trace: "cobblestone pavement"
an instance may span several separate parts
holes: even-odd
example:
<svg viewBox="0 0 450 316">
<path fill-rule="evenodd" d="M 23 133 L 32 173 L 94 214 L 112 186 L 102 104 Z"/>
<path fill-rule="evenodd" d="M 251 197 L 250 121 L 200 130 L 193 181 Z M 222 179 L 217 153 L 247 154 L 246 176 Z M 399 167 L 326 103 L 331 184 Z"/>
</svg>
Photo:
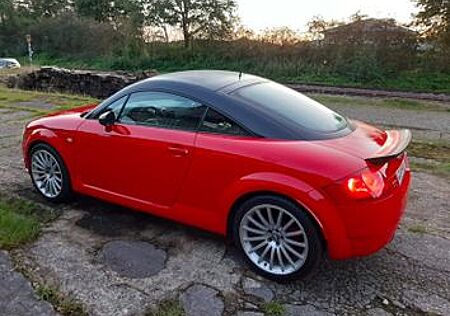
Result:
<svg viewBox="0 0 450 316">
<path fill-rule="evenodd" d="M 448 200 L 450 185 L 447 179 L 426 173 L 415 173 L 406 215 L 396 236 L 390 245 L 375 255 L 366 258 L 336 262 L 325 260 L 313 278 L 288 284 L 277 284 L 260 278 L 247 269 L 232 246 L 227 245 L 222 238 L 171 222 L 86 197 L 80 197 L 70 204 L 55 206 L 45 204 L 33 190 L 28 177 L 22 170 L 20 146 L 22 128 L 29 113 L 4 111 L 0 115 L 0 193 L 32 200 L 59 209 L 62 215 L 47 225 L 38 239 L 28 246 L 9 252 L 0 252 L 0 315 L 55 315 L 54 311 L 49 304 L 37 299 L 32 290 L 31 283 L 46 283 L 57 287 L 61 293 L 82 303 L 88 315 L 142 315 L 163 301 L 177 302 L 187 315 L 262 315 L 270 306 L 281 307 L 286 315 L 322 315 L 345 314 L 372 315 L 450 315 L 450 212 Z M 372 108 L 353 110 L 341 108 L 355 118 L 371 122 L 416 127 L 433 125 L 434 130 L 448 129 L 450 113 L 439 112 L 440 119 L 435 122 L 435 114 L 417 114 L 401 110 L 389 111 Z M 423 225 L 425 233 L 413 233 L 412 225 Z M 17 271 L 26 271 L 28 280 Z"/>
</svg>

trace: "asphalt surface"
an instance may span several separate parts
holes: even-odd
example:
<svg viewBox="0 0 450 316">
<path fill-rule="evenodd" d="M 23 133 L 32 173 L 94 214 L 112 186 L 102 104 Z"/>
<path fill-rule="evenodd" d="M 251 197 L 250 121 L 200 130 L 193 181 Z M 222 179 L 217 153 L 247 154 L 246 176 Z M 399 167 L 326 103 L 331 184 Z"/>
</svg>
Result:
<svg viewBox="0 0 450 316">
<path fill-rule="evenodd" d="M 261 315 L 268 302 L 282 306 L 286 315 L 330 315 L 334 314 L 383 315 L 450 315 L 450 207 L 448 201 L 450 186 L 448 179 L 424 172 L 414 174 L 409 203 L 404 219 L 392 243 L 375 255 L 365 258 L 336 262 L 325 260 L 313 278 L 288 284 L 279 284 L 262 279 L 248 270 L 232 247 L 228 245 L 219 237 L 197 230 L 86 197 L 79 197 L 74 202 L 57 206 L 45 204 L 32 188 L 28 175 L 23 172 L 20 147 L 22 127 L 31 114 L 25 111 L 13 112 L 0 109 L 0 194 L 28 199 L 59 210 L 62 215 L 46 226 L 38 239 L 25 247 L 9 252 L 0 251 L 0 315 L 54 315 L 55 311 L 49 304 L 38 299 L 30 285 L 40 283 L 52 284 L 64 295 L 80 302 L 89 315 L 141 315 L 166 300 L 177 302 L 188 315 Z M 336 106 L 337 109 L 354 118 L 383 124 L 413 127 L 414 136 L 435 139 L 435 134 L 422 134 L 420 127 L 426 127 L 436 132 L 449 131 L 450 113 L 377 109 L 370 107 L 361 108 Z M 416 233 L 410 227 L 423 227 L 424 232 Z M 26 279 L 20 271 L 26 271 Z"/>
</svg>

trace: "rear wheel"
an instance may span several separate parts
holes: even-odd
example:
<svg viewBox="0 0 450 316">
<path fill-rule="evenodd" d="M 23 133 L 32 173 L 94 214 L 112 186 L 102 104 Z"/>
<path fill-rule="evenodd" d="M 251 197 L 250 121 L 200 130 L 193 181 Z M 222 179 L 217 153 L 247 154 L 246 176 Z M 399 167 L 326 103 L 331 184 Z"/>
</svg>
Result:
<svg viewBox="0 0 450 316">
<path fill-rule="evenodd" d="M 267 196 L 253 197 L 239 206 L 234 221 L 233 229 L 236 244 L 253 270 L 267 278 L 279 281 L 285 281 L 305 277 L 316 267 L 323 255 L 323 248 L 319 233 L 315 225 L 303 210 L 289 200 L 276 196 Z"/>
<path fill-rule="evenodd" d="M 71 196 L 71 190 L 68 172 L 63 161 L 54 148 L 46 144 L 37 144 L 31 149 L 30 156 L 30 173 L 33 184 L 40 194 L 46 199 L 53 202 L 58 202 L 66 200 Z"/>
</svg>

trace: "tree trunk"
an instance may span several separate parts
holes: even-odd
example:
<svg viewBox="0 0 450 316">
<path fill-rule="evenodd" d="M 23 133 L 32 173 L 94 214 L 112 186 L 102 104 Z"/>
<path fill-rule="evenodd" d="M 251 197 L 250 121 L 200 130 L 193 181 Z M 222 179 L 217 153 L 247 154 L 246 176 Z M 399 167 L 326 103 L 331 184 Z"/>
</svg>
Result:
<svg viewBox="0 0 450 316">
<path fill-rule="evenodd" d="M 169 36 L 168 32 L 167 25 L 163 25 L 162 29 L 163 28 L 165 42 L 168 43 L 169 41 Z"/>
<path fill-rule="evenodd" d="M 185 32 L 183 33 L 184 35 L 184 46 L 185 48 L 189 48 L 191 45 L 191 37 L 189 33 L 190 32 Z"/>
<path fill-rule="evenodd" d="M 190 24 L 188 19 L 189 9 L 189 2 L 185 0 L 183 0 L 182 13 L 182 25 L 184 41 L 184 45 L 185 49 L 190 47 L 191 38 L 191 34 L 189 30 L 189 28 Z"/>
</svg>

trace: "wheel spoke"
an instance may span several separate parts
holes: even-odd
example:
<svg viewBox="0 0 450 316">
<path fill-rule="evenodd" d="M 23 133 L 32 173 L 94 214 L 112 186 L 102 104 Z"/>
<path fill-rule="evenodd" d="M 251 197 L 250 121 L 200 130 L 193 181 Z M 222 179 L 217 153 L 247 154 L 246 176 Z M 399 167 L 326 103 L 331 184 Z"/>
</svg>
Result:
<svg viewBox="0 0 450 316">
<path fill-rule="evenodd" d="M 257 208 L 256 212 L 261 221 L 265 226 L 269 226 L 269 224 L 266 220 L 261 213 L 262 212 L 258 209 Z"/>
<path fill-rule="evenodd" d="M 244 237 L 244 241 L 257 241 L 266 240 L 266 236 L 257 236 L 253 237 Z"/>
<path fill-rule="evenodd" d="M 264 259 L 268 252 L 271 248 L 271 246 L 268 242 L 266 245 L 266 247 L 261 254 L 259 260 L 258 258 L 258 263 L 262 263 L 260 262 L 264 261 Z"/>
<path fill-rule="evenodd" d="M 59 181 L 58 183 L 58 179 L 57 181 L 56 177 L 54 183 L 58 191 L 61 190 L 61 185 Z"/>
<path fill-rule="evenodd" d="M 275 248 L 273 247 L 271 247 L 270 254 L 270 260 L 269 265 L 270 263 L 270 267 L 271 271 L 273 269 L 273 265 L 275 252 Z"/>
<path fill-rule="evenodd" d="M 289 254 L 286 250 L 284 245 L 282 245 L 281 248 L 281 250 L 284 255 L 292 266 L 295 266 L 295 262 L 294 262 Z"/>
<path fill-rule="evenodd" d="M 248 218 L 249 220 L 250 221 L 256 226 L 261 229 L 265 231 L 268 228 L 266 227 L 265 227 L 250 215 Z"/>
<path fill-rule="evenodd" d="M 287 237 L 291 237 L 301 235 L 303 234 L 303 231 L 299 230 L 298 230 L 295 231 L 286 233 L 285 236 Z"/>
<path fill-rule="evenodd" d="M 56 186 L 56 182 L 53 178 L 51 182 L 52 188 L 52 190 L 55 195 L 57 195 L 59 191 Z"/>
<path fill-rule="evenodd" d="M 262 242 L 250 249 L 249 252 L 254 252 L 259 249 L 263 247 L 263 246 L 268 243 L 266 241 L 262 241 Z"/>
<path fill-rule="evenodd" d="M 33 167 L 38 169 L 42 171 L 46 168 L 41 164 L 39 163 L 37 159 L 33 159 L 32 164 Z"/>
<path fill-rule="evenodd" d="M 281 228 L 281 224 L 283 215 L 283 212 L 281 211 L 279 211 L 278 216 L 276 223 L 276 227 L 279 228 Z"/>
<path fill-rule="evenodd" d="M 37 162 L 44 168 L 45 168 L 45 164 L 46 166 L 44 159 L 39 155 L 35 155 L 37 156 L 34 156 L 36 162 Z"/>
<path fill-rule="evenodd" d="M 36 181 L 43 181 L 45 179 L 46 175 L 38 175 L 34 177 Z"/>
<path fill-rule="evenodd" d="M 270 225 L 274 225 L 275 224 L 273 218 L 272 213 L 272 209 L 269 207 L 265 208 L 267 209 L 268 218 L 269 222 Z"/>
<path fill-rule="evenodd" d="M 283 261 L 281 252 L 280 248 L 277 248 L 276 251 L 277 256 L 280 266 L 283 272 L 285 270 L 285 266 L 284 261 Z"/>
<path fill-rule="evenodd" d="M 306 245 L 305 243 L 298 242 L 291 239 L 287 238 L 285 241 L 290 244 L 294 246 L 303 247 L 307 246 Z"/>
<path fill-rule="evenodd" d="M 49 164 L 49 160 L 47 154 L 42 154 L 41 156 L 46 166 L 50 165 Z"/>
<path fill-rule="evenodd" d="M 299 253 L 288 244 L 285 243 L 286 250 L 290 251 L 293 254 L 297 257 L 301 259 L 305 258 L 304 257 L 303 255 Z"/>
<path fill-rule="evenodd" d="M 51 191 L 50 186 L 50 182 L 51 181 L 47 180 L 45 186 L 45 191 L 48 192 L 46 193 L 51 195 L 52 194 Z"/>
<path fill-rule="evenodd" d="M 288 223 L 285 224 L 285 226 L 283 226 L 283 231 L 286 231 L 295 221 L 292 217 L 289 222 L 288 220 Z"/>
<path fill-rule="evenodd" d="M 264 231 L 249 227 L 250 226 L 245 226 L 242 228 L 253 233 L 261 235 L 265 234 L 266 232 Z"/>
<path fill-rule="evenodd" d="M 40 184 L 40 188 L 44 190 L 45 190 L 46 183 L 48 180 L 46 177 Z"/>
</svg>

